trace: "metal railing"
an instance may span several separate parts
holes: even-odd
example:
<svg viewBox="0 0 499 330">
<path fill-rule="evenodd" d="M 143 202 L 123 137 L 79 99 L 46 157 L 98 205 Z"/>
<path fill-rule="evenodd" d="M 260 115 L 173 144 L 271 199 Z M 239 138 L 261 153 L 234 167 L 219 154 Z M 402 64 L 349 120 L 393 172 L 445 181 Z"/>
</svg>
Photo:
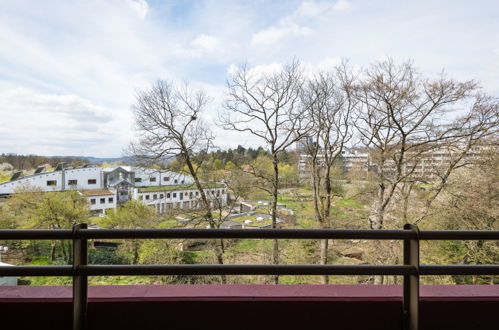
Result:
<svg viewBox="0 0 499 330">
<path fill-rule="evenodd" d="M 0 230 L 0 240 L 71 240 L 73 244 L 72 265 L 60 266 L 12 266 L 0 267 L 0 276 L 73 276 L 73 330 L 86 330 L 87 308 L 88 276 L 109 275 L 403 275 L 403 329 L 408 330 L 417 330 L 419 326 L 419 278 L 423 275 L 499 275 L 499 265 L 419 265 L 419 241 L 424 240 L 499 240 L 499 231 L 420 231 L 416 225 L 406 224 L 403 230 L 346 230 L 324 229 L 263 229 L 255 230 L 233 229 L 107 229 L 89 230 L 85 223 L 74 225 L 72 230 Z M 155 265 L 87 265 L 87 244 L 89 239 L 243 239 L 353 239 L 376 240 L 403 240 L 403 265 L 218 265 L 195 264 Z"/>
</svg>

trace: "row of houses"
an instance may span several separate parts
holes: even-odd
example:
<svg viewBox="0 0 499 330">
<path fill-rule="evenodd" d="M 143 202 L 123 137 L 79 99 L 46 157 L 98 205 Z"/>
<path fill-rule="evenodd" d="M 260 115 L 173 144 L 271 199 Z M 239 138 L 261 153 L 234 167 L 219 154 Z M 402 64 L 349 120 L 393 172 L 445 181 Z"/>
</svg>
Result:
<svg viewBox="0 0 499 330">
<path fill-rule="evenodd" d="M 92 215 L 104 215 L 107 210 L 114 209 L 119 205 L 131 199 L 140 200 L 145 204 L 155 208 L 158 213 L 164 212 L 171 208 L 192 209 L 199 207 L 199 191 L 195 188 L 193 177 L 170 171 L 164 171 L 151 168 L 126 166 L 119 166 L 103 168 L 99 166 L 91 166 L 87 165 L 73 168 L 66 168 L 64 164 L 60 164 L 52 171 L 48 171 L 43 167 L 39 167 L 33 174 L 22 176 L 20 172 L 15 172 L 9 181 L 0 183 L 0 197 L 6 197 L 24 189 L 34 189 L 46 192 L 76 190 L 87 198 L 90 211 Z M 212 206 L 225 205 L 227 201 L 227 188 L 222 184 L 204 184 L 204 191 Z"/>
</svg>

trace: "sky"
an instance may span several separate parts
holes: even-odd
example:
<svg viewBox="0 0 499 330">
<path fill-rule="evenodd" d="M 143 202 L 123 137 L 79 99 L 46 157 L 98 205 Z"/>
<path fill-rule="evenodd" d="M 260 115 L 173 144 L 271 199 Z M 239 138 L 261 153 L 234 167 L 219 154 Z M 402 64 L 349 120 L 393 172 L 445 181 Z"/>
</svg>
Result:
<svg viewBox="0 0 499 330">
<path fill-rule="evenodd" d="M 0 153 L 14 153 L 48 155 L 78 155 L 102 157 L 119 157 L 135 136 L 132 107 L 138 90 L 147 89 L 157 78 L 204 89 L 212 99 L 204 115 L 206 122 L 214 122 L 223 103 L 228 74 L 234 67 L 245 63 L 263 69 L 298 59 L 308 67 L 328 70 L 342 59 L 348 59 L 354 66 L 363 67 L 388 57 L 400 62 L 411 59 L 424 74 L 433 75 L 445 70 L 449 76 L 460 80 L 477 79 L 488 93 L 499 97 L 499 1 L 437 0 L 400 1 L 366 0 L 305 1 L 223 0 L 97 0 L 23 1 L 0 0 Z M 217 146 L 222 148 L 260 145 L 255 138 L 215 128 Z"/>
</svg>

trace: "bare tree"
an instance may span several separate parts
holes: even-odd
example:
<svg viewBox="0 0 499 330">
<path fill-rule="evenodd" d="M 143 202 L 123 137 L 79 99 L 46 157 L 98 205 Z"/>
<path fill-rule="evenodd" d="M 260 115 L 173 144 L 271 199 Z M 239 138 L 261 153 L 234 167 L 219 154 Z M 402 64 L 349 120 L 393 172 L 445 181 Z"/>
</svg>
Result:
<svg viewBox="0 0 499 330">
<path fill-rule="evenodd" d="M 432 196 L 428 201 L 425 215 L 433 200 L 441 190 L 451 172 L 459 166 L 460 162 L 481 139 L 497 128 L 497 102 L 481 95 L 478 85 L 473 81 L 458 82 L 447 78 L 443 73 L 436 79 L 425 78 L 414 68 L 411 61 L 398 65 L 390 59 L 375 64 L 363 72 L 365 77 L 356 87 L 353 95 L 358 102 L 356 127 L 365 145 L 370 152 L 371 161 L 377 170 L 375 178 L 378 188 L 369 219 L 371 228 L 379 229 L 383 228 L 387 210 L 398 188 L 404 184 L 417 181 L 419 167 L 423 159 L 433 152 L 441 150 L 453 155 L 443 166 L 444 170 L 439 172 L 440 181 L 436 186 Z M 470 107 L 465 115 L 459 117 L 459 109 Z M 410 194 L 410 189 L 404 188 Z"/>
<path fill-rule="evenodd" d="M 294 61 L 289 64 L 285 65 L 276 73 L 259 73 L 245 65 L 232 74 L 228 81 L 228 95 L 225 104 L 225 110 L 220 116 L 220 124 L 225 129 L 249 133 L 259 138 L 268 148 L 272 159 L 273 167 L 273 178 L 271 184 L 272 206 L 272 227 L 276 229 L 278 191 L 279 185 L 279 155 L 294 143 L 307 135 L 310 128 L 305 116 L 304 108 L 301 99 L 303 83 L 303 78 L 299 62 Z M 279 264 L 278 240 L 274 240 L 272 260 L 274 264 Z M 273 280 L 278 283 L 277 275 Z"/>
<path fill-rule="evenodd" d="M 201 207 L 204 213 L 204 218 L 211 228 L 217 228 L 218 224 L 213 216 L 212 201 L 207 193 L 205 185 L 200 179 L 198 171 L 200 166 L 194 163 L 192 157 L 202 151 L 206 152 L 212 147 L 214 137 L 200 117 L 201 112 L 205 109 L 208 99 L 203 91 L 190 89 L 186 86 L 178 88 L 166 81 L 158 80 L 150 89 L 137 92 L 136 102 L 134 106 L 135 123 L 139 136 L 138 140 L 130 145 L 130 152 L 141 160 L 163 163 L 175 156 L 187 167 L 186 172 L 194 179 L 194 184 L 199 192 Z M 216 256 L 219 264 L 223 264 L 223 244 L 222 240 L 217 240 L 216 249 Z M 222 283 L 226 281 L 225 276 L 222 276 Z"/>
<path fill-rule="evenodd" d="M 313 127 L 307 139 L 313 139 L 305 144 L 305 149 L 309 162 L 313 193 L 313 201 L 315 216 L 321 227 L 325 229 L 331 227 L 330 216 L 333 199 L 332 169 L 340 157 L 345 145 L 352 138 L 351 114 L 356 102 L 351 96 L 352 86 L 354 77 L 349 70 L 346 61 L 336 68 L 334 72 L 328 73 L 321 72 L 308 82 L 306 90 L 304 103 L 308 104 L 307 109 L 308 118 L 312 121 Z M 321 240 L 321 249 L 320 256 L 321 264 L 327 264 L 328 240 Z M 328 276 L 322 276 L 323 284 L 328 284 Z"/>
</svg>

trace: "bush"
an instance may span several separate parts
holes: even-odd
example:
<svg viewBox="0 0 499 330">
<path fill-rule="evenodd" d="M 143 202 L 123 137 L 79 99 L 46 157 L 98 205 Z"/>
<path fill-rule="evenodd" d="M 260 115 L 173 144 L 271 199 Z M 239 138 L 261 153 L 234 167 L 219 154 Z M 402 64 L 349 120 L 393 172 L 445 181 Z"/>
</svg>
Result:
<svg viewBox="0 0 499 330">
<path fill-rule="evenodd" d="M 115 250 L 102 250 L 90 249 L 88 252 L 88 258 L 89 264 L 129 264 L 130 260 L 126 256 Z"/>
</svg>

